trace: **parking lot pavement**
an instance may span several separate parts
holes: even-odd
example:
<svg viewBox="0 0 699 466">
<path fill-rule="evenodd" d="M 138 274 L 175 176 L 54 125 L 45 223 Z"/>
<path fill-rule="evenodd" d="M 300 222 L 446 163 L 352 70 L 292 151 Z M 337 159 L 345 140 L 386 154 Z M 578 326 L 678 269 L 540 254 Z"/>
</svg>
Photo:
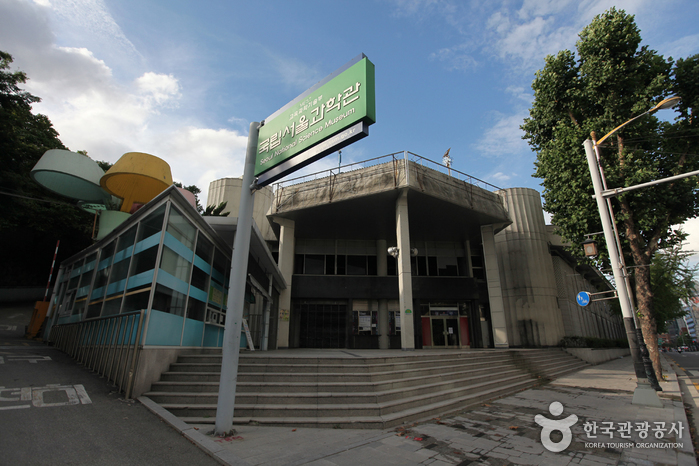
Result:
<svg viewBox="0 0 699 466">
<path fill-rule="evenodd" d="M 63 353 L 40 342 L 23 339 L 24 329 L 31 314 L 31 304 L 27 313 L 26 307 L 0 306 L 0 463 L 15 466 L 57 465 L 61 464 L 80 465 L 216 465 L 216 461 L 134 400 L 127 401 L 106 380 L 87 370 Z"/>
</svg>

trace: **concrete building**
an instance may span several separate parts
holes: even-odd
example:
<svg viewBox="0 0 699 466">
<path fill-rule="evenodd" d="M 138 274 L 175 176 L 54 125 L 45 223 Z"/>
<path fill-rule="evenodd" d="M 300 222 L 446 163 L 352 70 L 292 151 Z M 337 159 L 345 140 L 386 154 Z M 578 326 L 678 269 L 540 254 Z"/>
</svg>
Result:
<svg viewBox="0 0 699 466">
<path fill-rule="evenodd" d="M 45 331 L 46 339 L 54 325 L 100 322 L 100 330 L 80 330 L 87 333 L 125 334 L 125 325 L 112 318 L 145 311 L 139 348 L 134 390 L 136 394 L 146 391 L 182 350 L 221 346 L 226 315 L 231 258 L 231 249 L 238 219 L 223 217 L 203 217 L 175 186 L 171 186 L 90 247 L 61 262 L 53 294 L 49 321 Z M 254 225 L 250 251 L 244 316 L 249 324 L 251 342 L 258 348 L 264 345 L 265 337 L 276 340 L 276 319 L 265 319 L 265 310 L 275 313 L 279 294 L 286 286 L 259 228 Z M 246 346 L 247 342 L 244 335 L 241 346 Z M 97 344 L 103 343 L 98 335 Z M 106 323 L 110 318 L 116 322 Z"/>
<path fill-rule="evenodd" d="M 588 336 L 602 338 L 624 338 L 620 319 L 612 315 L 607 302 L 595 302 L 583 309 L 574 301 L 578 291 L 610 290 L 609 282 L 591 267 L 577 265 L 551 227 L 545 225 L 539 192 L 524 188 L 501 189 L 408 152 L 402 152 L 279 184 L 261 196 L 275 235 L 266 237 L 288 287 L 280 293 L 276 348 L 401 348 L 528 347 L 557 345 L 564 336 Z M 211 183 L 208 204 L 226 201 L 233 207 L 241 185 L 230 178 Z M 261 208 L 256 204 L 256 221 L 261 224 Z"/>
<path fill-rule="evenodd" d="M 574 301 L 578 291 L 610 290 L 610 284 L 592 268 L 579 265 L 545 223 L 538 192 L 523 188 L 501 189 L 406 151 L 301 179 L 287 181 L 256 192 L 253 233 L 248 264 L 245 317 L 250 330 L 240 339 L 244 348 L 248 340 L 257 349 L 312 348 L 381 349 L 542 347 L 558 345 L 564 336 L 623 338 L 621 318 L 612 315 L 606 301 L 580 308 Z M 95 340 L 89 345 L 114 356 L 101 335 L 129 335 L 127 344 L 133 346 L 133 394 L 143 393 L 182 352 L 221 346 L 225 318 L 231 247 L 236 230 L 241 179 L 229 178 L 211 182 L 207 205 L 228 202 L 229 217 L 202 217 L 178 189 L 169 187 L 87 249 L 61 263 L 44 336 L 57 326 L 65 337 L 72 327 Z M 116 317 L 141 314 L 142 331 L 128 330 Z M 91 323 L 99 321 L 99 330 L 92 330 Z"/>
</svg>

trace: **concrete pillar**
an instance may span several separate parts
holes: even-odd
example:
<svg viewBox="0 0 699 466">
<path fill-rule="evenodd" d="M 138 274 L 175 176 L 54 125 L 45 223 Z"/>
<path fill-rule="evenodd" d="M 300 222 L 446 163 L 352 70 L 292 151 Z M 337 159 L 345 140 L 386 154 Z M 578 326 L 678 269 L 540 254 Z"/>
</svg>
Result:
<svg viewBox="0 0 699 466">
<path fill-rule="evenodd" d="M 273 220 L 281 226 L 279 245 L 279 268 L 287 285 L 286 289 L 282 290 L 279 297 L 279 311 L 277 337 L 277 349 L 289 348 L 290 335 L 291 295 L 292 277 L 294 269 L 295 245 L 295 222 L 292 220 L 276 218 Z"/>
<path fill-rule="evenodd" d="M 470 240 L 464 240 L 464 251 L 465 263 L 467 268 L 466 277 L 473 277 L 473 273 L 471 247 Z"/>
<path fill-rule="evenodd" d="M 514 346 L 556 346 L 564 335 L 562 315 L 557 302 L 557 288 L 545 222 L 539 192 L 528 188 L 511 188 L 496 192 L 503 198 L 503 203 L 511 218 L 513 223 L 496 235 L 495 242 L 502 283 L 503 298 L 509 326 L 510 344 Z"/>
<path fill-rule="evenodd" d="M 389 317 L 387 300 L 382 299 L 378 301 L 378 323 L 379 345 L 379 349 L 389 349 L 390 345 L 389 332 Z M 376 240 L 377 256 L 377 276 L 387 276 L 387 240 Z"/>
<path fill-rule="evenodd" d="M 414 336 L 412 282 L 410 255 L 410 245 L 407 190 L 403 190 L 398 199 L 396 205 L 396 228 L 397 246 L 399 250 L 399 254 L 397 259 L 399 284 L 399 296 L 401 331 L 401 346 L 402 350 L 414 350 L 415 346 L 414 341 Z"/>
<path fill-rule="evenodd" d="M 507 321 L 504 307 L 503 294 L 497 257 L 495 250 L 494 228 L 493 225 L 483 225 L 481 229 L 484 258 L 484 264 L 486 272 L 487 286 L 489 298 L 491 323 L 493 332 L 494 346 L 497 348 L 505 348 L 509 347 L 507 327 Z"/>
</svg>

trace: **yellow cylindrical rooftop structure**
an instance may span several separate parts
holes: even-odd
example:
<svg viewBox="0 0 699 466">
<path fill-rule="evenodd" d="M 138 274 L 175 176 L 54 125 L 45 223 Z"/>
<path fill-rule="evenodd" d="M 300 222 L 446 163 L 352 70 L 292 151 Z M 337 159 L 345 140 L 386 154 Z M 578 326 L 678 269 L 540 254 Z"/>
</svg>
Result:
<svg viewBox="0 0 699 466">
<path fill-rule="evenodd" d="M 130 152 L 124 154 L 105 174 L 100 181 L 102 188 L 113 195 L 123 199 L 121 212 L 129 212 L 134 203 L 145 204 L 173 184 L 170 167 L 164 160 L 149 154 L 137 152 Z"/>
</svg>

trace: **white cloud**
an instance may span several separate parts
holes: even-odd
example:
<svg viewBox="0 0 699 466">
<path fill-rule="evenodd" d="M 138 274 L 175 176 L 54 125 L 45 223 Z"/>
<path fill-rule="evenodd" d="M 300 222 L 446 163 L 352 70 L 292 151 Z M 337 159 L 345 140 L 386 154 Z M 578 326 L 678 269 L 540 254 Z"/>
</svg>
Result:
<svg viewBox="0 0 699 466">
<path fill-rule="evenodd" d="M 526 142 L 522 140 L 523 133 L 520 126 L 527 115 L 524 113 L 519 113 L 511 115 L 505 115 L 496 113 L 496 120 L 495 124 L 485 131 L 481 140 L 476 143 L 476 150 L 486 156 L 504 156 L 520 154 L 524 151 L 528 152 Z"/>
<path fill-rule="evenodd" d="M 144 152 L 160 157 L 170 164 L 174 178 L 188 185 L 195 184 L 205 191 L 213 177 L 240 176 L 248 137 L 236 131 L 223 128 L 206 128 L 190 115 L 179 115 L 175 109 L 184 92 L 176 75 L 147 71 L 135 79 L 120 82 L 106 62 L 86 47 L 58 46 L 51 31 L 50 10 L 44 6 L 21 1 L 9 0 L 0 4 L 0 42 L 15 58 L 14 66 L 27 73 L 29 80 L 24 88 L 43 99 L 33 109 L 48 116 L 65 144 L 73 150 L 86 150 L 93 159 L 114 162 L 124 153 L 132 151 Z M 122 45 L 130 43 L 107 14 L 102 1 L 76 0 L 72 2 L 53 0 L 52 5 L 75 20 L 98 28 L 99 24 L 108 28 L 104 34 L 113 38 L 119 38 Z M 79 19 L 81 12 L 85 12 L 85 18 Z"/>
<path fill-rule="evenodd" d="M 440 50 L 431 54 L 429 58 L 435 60 L 439 60 L 448 64 L 447 69 L 452 70 L 466 70 L 474 68 L 479 64 L 472 54 L 467 53 L 471 47 L 466 44 L 462 44 L 453 47 L 440 49 Z"/>
<path fill-rule="evenodd" d="M 180 95 L 180 87 L 177 79 L 172 75 L 159 74 L 152 72 L 148 72 L 136 79 L 135 84 L 140 93 L 144 96 L 149 105 L 158 106 L 169 104 L 174 106 L 174 102 Z"/>
<path fill-rule="evenodd" d="M 695 254 L 690 258 L 690 262 L 696 265 L 699 261 L 699 256 L 695 253 L 699 253 L 699 218 L 694 218 L 686 221 L 682 226 L 682 230 L 689 235 L 683 246 L 683 250 L 689 252 L 694 252 Z"/>
<path fill-rule="evenodd" d="M 509 181 L 512 177 L 501 172 L 498 172 L 493 174 L 488 178 L 495 180 L 499 182 L 505 182 Z"/>
</svg>

